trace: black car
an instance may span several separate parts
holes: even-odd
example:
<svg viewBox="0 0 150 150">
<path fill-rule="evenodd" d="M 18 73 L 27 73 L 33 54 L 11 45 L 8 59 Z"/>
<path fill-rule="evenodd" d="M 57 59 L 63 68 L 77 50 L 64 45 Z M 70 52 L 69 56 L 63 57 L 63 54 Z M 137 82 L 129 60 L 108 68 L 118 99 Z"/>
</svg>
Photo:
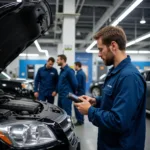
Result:
<svg viewBox="0 0 150 150">
<path fill-rule="evenodd" d="M 5 93 L 13 95 L 19 97 L 34 98 L 34 91 L 33 87 L 34 85 L 34 81 L 32 80 L 26 79 L 16 78 L 14 79 L 12 78 L 4 72 L 1 72 L 0 75 L 0 89 L 4 91 Z"/>
<path fill-rule="evenodd" d="M 102 94 L 102 87 L 106 77 L 106 74 L 104 74 L 101 76 L 100 77 L 98 81 L 94 81 L 90 84 L 90 88 L 89 91 L 92 95 L 94 97 L 98 96 Z"/>
<path fill-rule="evenodd" d="M 74 131 L 74 127 L 72 123 L 71 118 L 67 115 L 65 111 L 54 105 L 33 100 L 25 98 L 20 98 L 9 95 L 11 94 L 6 94 L 0 91 L 0 150 L 61 150 L 79 150 L 80 148 L 79 140 Z M 0 8 L 0 72 L 27 47 L 43 34 L 49 29 L 52 23 L 52 16 L 50 6 L 46 0 L 26 0 L 21 3 L 11 3 Z"/>
<path fill-rule="evenodd" d="M 106 74 L 103 74 L 99 79 L 99 81 L 93 81 L 90 86 L 90 92 L 92 95 L 94 97 L 102 95 L 102 89 L 106 76 Z M 146 110 L 147 114 L 150 114 L 150 70 L 147 70 L 143 71 L 139 70 L 142 75 L 146 81 L 147 85 L 147 97 L 146 106 Z"/>
</svg>

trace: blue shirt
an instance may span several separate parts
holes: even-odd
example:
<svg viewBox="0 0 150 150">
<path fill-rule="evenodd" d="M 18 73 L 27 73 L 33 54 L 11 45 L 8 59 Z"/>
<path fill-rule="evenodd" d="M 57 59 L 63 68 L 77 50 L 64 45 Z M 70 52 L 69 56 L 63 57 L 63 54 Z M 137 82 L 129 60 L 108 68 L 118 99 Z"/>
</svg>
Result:
<svg viewBox="0 0 150 150">
<path fill-rule="evenodd" d="M 78 82 L 77 95 L 80 96 L 85 94 L 86 86 L 86 76 L 82 69 L 81 69 L 77 71 L 76 77 Z"/>
<path fill-rule="evenodd" d="M 145 115 L 146 93 L 146 84 L 142 76 L 131 62 L 129 55 L 128 57 L 121 62 L 116 68 L 112 68 L 109 72 L 106 78 L 103 88 L 103 96 L 96 99 L 100 108 L 90 107 L 88 113 L 89 121 L 91 121 L 95 126 L 99 127 L 98 140 L 98 150 L 144 150 L 145 136 Z"/>
<path fill-rule="evenodd" d="M 56 88 L 58 80 L 58 73 L 56 69 L 52 67 L 53 68 L 47 69 L 46 66 L 47 65 L 44 66 L 40 68 L 39 69 L 36 76 L 34 86 L 34 92 L 38 92 L 43 95 L 48 96 L 50 93 L 50 96 L 52 92 L 56 91 Z"/>
<path fill-rule="evenodd" d="M 75 76 L 75 71 L 72 69 L 67 65 L 63 68 L 61 68 L 61 71 L 59 77 L 58 86 L 57 90 L 58 88 L 59 97 L 63 97 L 66 98 L 66 96 L 67 96 L 69 92 L 74 93 L 75 93 L 75 92 L 77 89 L 78 84 L 77 80 Z"/>
</svg>

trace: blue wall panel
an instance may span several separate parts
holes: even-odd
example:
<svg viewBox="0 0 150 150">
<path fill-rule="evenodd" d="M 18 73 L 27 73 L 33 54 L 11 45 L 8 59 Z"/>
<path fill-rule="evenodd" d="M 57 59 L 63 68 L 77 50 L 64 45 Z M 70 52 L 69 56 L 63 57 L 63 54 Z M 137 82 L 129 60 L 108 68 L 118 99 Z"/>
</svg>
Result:
<svg viewBox="0 0 150 150">
<path fill-rule="evenodd" d="M 150 67 L 150 62 L 144 62 L 136 61 L 132 61 L 132 62 L 135 66 L 140 67 L 138 68 L 144 70 L 144 67 Z"/>
<path fill-rule="evenodd" d="M 19 77 L 22 78 L 27 78 L 27 65 L 31 65 L 42 64 L 44 65 L 46 62 L 46 60 L 20 60 L 19 65 L 20 63 L 19 67 L 20 65 L 19 72 Z"/>
</svg>

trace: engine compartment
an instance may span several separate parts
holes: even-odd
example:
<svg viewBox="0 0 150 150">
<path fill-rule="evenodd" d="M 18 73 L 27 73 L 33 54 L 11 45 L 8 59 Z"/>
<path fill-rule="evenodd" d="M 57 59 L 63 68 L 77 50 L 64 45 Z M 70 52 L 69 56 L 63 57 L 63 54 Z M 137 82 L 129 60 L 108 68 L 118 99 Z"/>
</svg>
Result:
<svg viewBox="0 0 150 150">
<path fill-rule="evenodd" d="M 31 100 L 33 99 L 20 98 L 16 98 L 12 96 L 6 95 L 0 95 L 0 113 L 2 108 L 4 110 L 8 110 L 12 111 L 17 114 L 22 115 L 38 114 L 43 110 L 43 107 L 41 103 L 37 101 Z"/>
</svg>

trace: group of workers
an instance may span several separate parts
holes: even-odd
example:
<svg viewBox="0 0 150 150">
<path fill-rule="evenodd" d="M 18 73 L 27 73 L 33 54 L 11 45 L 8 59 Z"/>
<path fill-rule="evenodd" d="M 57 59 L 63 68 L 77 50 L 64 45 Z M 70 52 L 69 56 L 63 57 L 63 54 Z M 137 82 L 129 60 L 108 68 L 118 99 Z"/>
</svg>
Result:
<svg viewBox="0 0 150 150">
<path fill-rule="evenodd" d="M 69 116 L 71 116 L 72 112 L 72 101 L 67 97 L 69 92 L 78 95 L 76 96 L 80 96 L 85 95 L 86 85 L 86 76 L 83 70 L 82 71 L 82 66 L 81 62 L 76 62 L 74 63 L 74 67 L 75 71 L 70 67 L 68 66 L 67 62 L 67 58 L 63 53 L 62 55 L 58 55 L 57 59 L 57 63 L 61 70 L 59 76 L 57 70 L 57 69 L 53 67 L 55 60 L 53 57 L 50 57 L 45 65 L 38 70 L 35 80 L 34 92 L 34 96 L 38 99 L 42 101 L 46 101 L 52 104 L 54 103 L 54 98 L 57 94 L 58 92 L 58 106 L 66 111 Z M 84 118 L 82 114 L 78 111 L 76 107 L 74 107 L 75 109 L 75 113 L 77 121 L 74 125 L 80 125 L 84 124 Z"/>
</svg>

